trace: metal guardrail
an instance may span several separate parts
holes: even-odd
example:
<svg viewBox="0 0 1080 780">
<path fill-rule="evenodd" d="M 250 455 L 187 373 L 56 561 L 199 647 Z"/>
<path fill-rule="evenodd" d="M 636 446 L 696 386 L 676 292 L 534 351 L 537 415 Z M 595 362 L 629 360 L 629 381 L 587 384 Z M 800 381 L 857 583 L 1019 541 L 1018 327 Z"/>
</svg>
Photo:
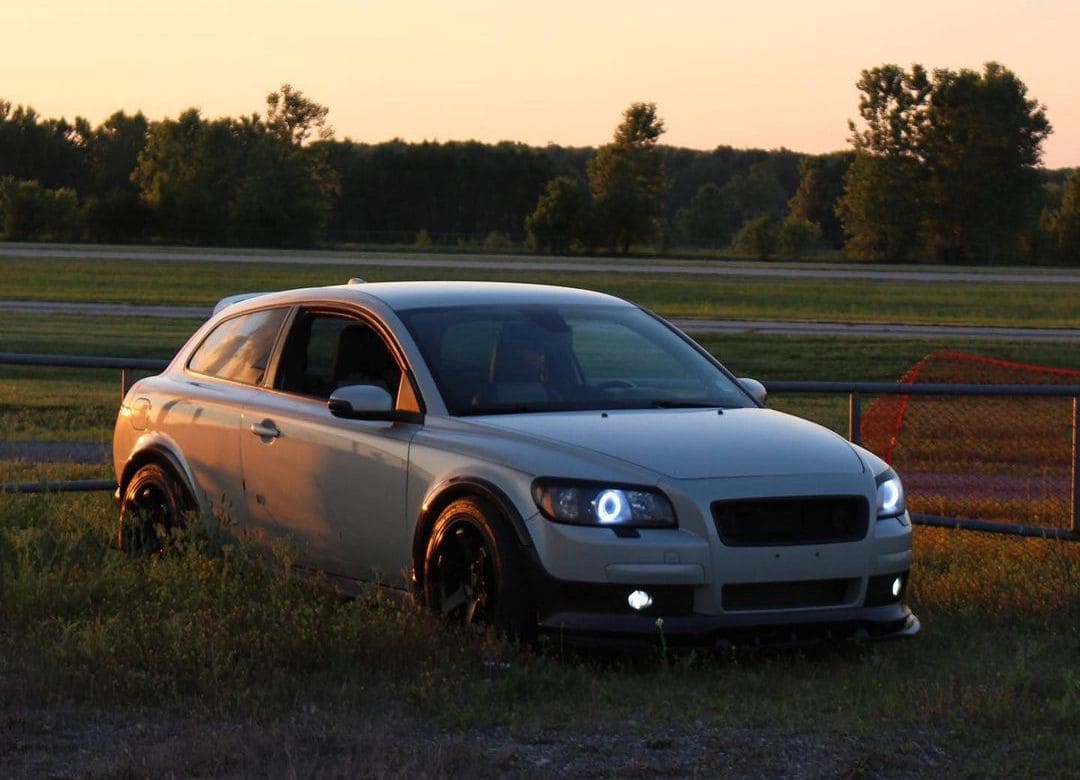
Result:
<svg viewBox="0 0 1080 780">
<path fill-rule="evenodd" d="M 863 396 L 875 395 L 974 396 L 1016 396 L 1072 398 L 1072 425 L 1071 528 L 1067 529 L 1017 524 L 1000 523 L 968 518 L 955 518 L 913 513 L 912 522 L 922 525 L 1022 536 L 1080 541 L 1080 385 L 998 385 L 906 383 L 781 381 L 764 382 L 768 394 L 798 393 L 799 394 L 848 395 L 848 439 L 854 443 L 860 442 Z M 132 372 L 157 372 L 166 368 L 169 360 L 34 354 L 0 352 L 0 364 L 67 368 L 118 369 L 121 373 L 121 396 L 131 387 Z M 0 484 L 0 492 L 24 493 L 116 490 L 115 480 L 78 480 L 65 482 Z"/>
<path fill-rule="evenodd" d="M 10 483 L 0 485 L 0 493 L 23 494 L 62 492 L 84 492 L 115 491 L 118 483 L 114 480 L 72 480 L 70 481 Z"/>
<path fill-rule="evenodd" d="M 161 372 L 170 361 L 157 359 L 99 357 L 0 352 L 0 364 L 65 368 L 63 367 L 94 369 L 118 369 L 121 373 L 121 398 L 125 395 L 131 384 L 131 374 L 136 371 Z"/>
</svg>

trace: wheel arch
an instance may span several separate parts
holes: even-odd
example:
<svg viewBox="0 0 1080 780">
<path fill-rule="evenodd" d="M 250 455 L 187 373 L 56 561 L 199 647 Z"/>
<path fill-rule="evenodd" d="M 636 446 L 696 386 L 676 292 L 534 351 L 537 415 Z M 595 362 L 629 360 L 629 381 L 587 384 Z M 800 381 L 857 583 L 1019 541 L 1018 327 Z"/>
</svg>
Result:
<svg viewBox="0 0 1080 780">
<path fill-rule="evenodd" d="M 422 592 L 424 560 L 428 539 L 436 521 L 445 508 L 458 499 L 472 497 L 478 497 L 491 504 L 509 524 L 520 547 L 526 551 L 534 546 L 521 514 L 513 502 L 501 488 L 485 479 L 473 477 L 456 477 L 438 484 L 430 490 L 421 507 L 415 526 L 412 544 L 412 576 L 414 592 Z"/>
<path fill-rule="evenodd" d="M 124 495 L 131 480 L 141 467 L 150 464 L 158 464 L 169 471 L 196 506 L 200 504 L 198 492 L 194 488 L 194 483 L 188 470 L 180 457 L 162 442 L 153 442 L 133 453 L 124 466 L 118 484 L 116 496 L 118 504 L 122 503 Z"/>
</svg>

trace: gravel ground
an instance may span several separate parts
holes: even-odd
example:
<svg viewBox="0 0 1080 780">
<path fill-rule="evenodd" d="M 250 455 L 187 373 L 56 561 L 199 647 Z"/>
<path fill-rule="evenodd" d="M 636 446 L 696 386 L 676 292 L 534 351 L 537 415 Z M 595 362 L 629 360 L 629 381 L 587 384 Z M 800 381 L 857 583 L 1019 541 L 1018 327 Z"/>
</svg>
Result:
<svg viewBox="0 0 1080 780">
<path fill-rule="evenodd" d="M 108 443 L 98 442 L 25 441 L 0 441 L 0 460 L 13 461 L 22 461 L 38 463 L 71 463 L 90 464 L 109 463 L 111 456 L 111 449 Z"/>
<path fill-rule="evenodd" d="M 380 705 L 369 710 L 380 714 L 373 720 L 360 713 L 327 712 L 312 704 L 261 719 L 202 717 L 171 708 L 156 709 L 94 708 L 67 704 L 36 708 L 0 706 L 0 765 L 6 778 L 214 776 L 219 777 L 494 776 L 505 777 L 913 777 L 946 773 L 964 766 L 933 735 L 894 733 L 871 739 L 833 733 L 800 735 L 776 726 L 756 729 L 715 727 L 701 722 L 653 730 L 634 720 L 591 731 L 476 729 L 453 731 L 433 727 L 413 717 L 390 714 Z"/>
</svg>

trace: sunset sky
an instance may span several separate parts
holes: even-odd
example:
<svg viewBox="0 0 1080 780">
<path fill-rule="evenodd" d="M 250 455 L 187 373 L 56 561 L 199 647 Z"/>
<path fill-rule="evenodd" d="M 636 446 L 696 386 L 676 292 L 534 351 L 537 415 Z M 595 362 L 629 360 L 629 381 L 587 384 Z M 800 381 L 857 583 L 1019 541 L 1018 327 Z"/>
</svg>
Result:
<svg viewBox="0 0 1080 780">
<path fill-rule="evenodd" d="M 209 117 L 263 112 L 265 95 L 285 81 L 329 108 L 336 137 L 374 143 L 396 137 L 408 140 L 514 140 L 531 144 L 598 145 L 609 140 L 624 108 L 634 100 L 655 101 L 668 129 L 664 143 L 707 150 L 717 146 L 786 148 L 813 153 L 844 149 L 858 98 L 854 83 L 861 69 L 885 63 L 976 69 L 994 59 L 1015 71 L 1046 109 L 1055 130 L 1044 146 L 1047 167 L 1080 166 L 1080 3 L 1076 0 L 987 0 L 890 3 L 758 0 L 750 3 L 558 0 L 528 4 L 504 1 L 330 0 L 284 3 L 273 0 L 186 0 L 181 4 L 126 0 L 37 0 L 0 6 L 4 42 L 0 50 L 0 98 L 32 106 L 45 117 L 85 116 L 95 125 L 118 108 L 160 119 L 196 105 Z"/>
</svg>

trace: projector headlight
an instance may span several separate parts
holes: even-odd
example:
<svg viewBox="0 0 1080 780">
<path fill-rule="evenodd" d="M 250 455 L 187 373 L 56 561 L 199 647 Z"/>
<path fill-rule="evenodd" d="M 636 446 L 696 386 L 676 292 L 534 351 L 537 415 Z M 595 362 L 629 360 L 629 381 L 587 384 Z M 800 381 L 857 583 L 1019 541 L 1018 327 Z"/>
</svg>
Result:
<svg viewBox="0 0 1080 780">
<path fill-rule="evenodd" d="M 877 518 L 881 519 L 902 516 L 906 510 L 904 490 L 900 479 L 896 472 L 890 468 L 876 477 L 877 490 L 876 507 Z"/>
<path fill-rule="evenodd" d="M 672 528 L 677 525 L 672 505 L 665 495 L 655 488 L 562 480 L 538 479 L 532 484 L 533 497 L 542 514 L 550 521 L 578 525 L 649 528 Z"/>
</svg>

